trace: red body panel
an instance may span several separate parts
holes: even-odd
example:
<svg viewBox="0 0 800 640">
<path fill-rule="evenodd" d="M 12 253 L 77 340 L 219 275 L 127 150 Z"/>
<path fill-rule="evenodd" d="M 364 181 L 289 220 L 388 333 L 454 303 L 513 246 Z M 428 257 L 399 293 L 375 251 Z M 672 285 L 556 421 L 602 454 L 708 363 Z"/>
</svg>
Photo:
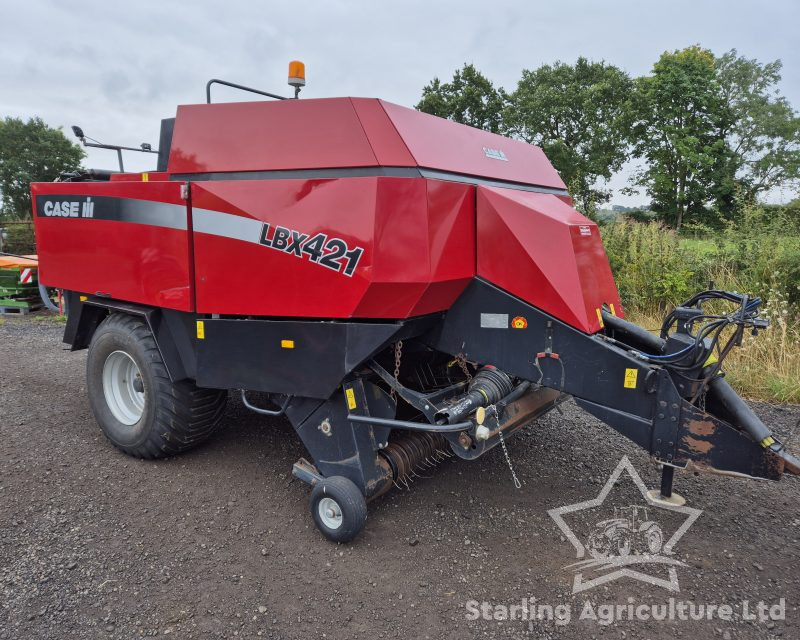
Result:
<svg viewBox="0 0 800 640">
<path fill-rule="evenodd" d="M 356 98 L 322 99 L 179 106 L 168 167 L 170 173 L 262 171 L 380 166 L 417 167 L 561 189 L 566 187 L 540 148 L 376 99 Z"/>
<path fill-rule="evenodd" d="M 350 99 L 336 99 L 234 103 L 179 106 L 176 119 L 168 168 L 171 173 L 255 171 L 374 166 L 377 161 Z"/>
<path fill-rule="evenodd" d="M 479 276 L 571 325 L 591 334 L 601 328 L 598 310 L 605 304 L 614 305 L 615 312 L 622 313 L 619 297 L 596 225 L 573 209 L 557 196 L 516 190 L 480 186 L 478 190 L 477 205 L 478 250 L 477 271 Z"/>
<path fill-rule="evenodd" d="M 366 177 L 328 180 L 281 180 L 212 182 L 192 184 L 192 200 L 195 220 L 194 247 L 197 284 L 197 312 L 204 313 L 305 317 L 405 318 L 448 308 L 474 275 L 474 187 L 419 179 Z M 268 223 L 272 232 L 278 225 L 311 237 L 320 233 L 343 240 L 351 248 L 363 248 L 363 253 L 351 277 L 309 259 L 259 244 L 261 223 Z M 246 239 L 225 237 L 222 226 L 237 222 L 211 214 L 220 227 L 203 226 L 208 211 L 226 213 L 260 223 L 243 232 Z"/>
<path fill-rule="evenodd" d="M 353 98 L 352 102 L 365 133 L 369 139 L 379 165 L 384 166 L 409 167 L 415 166 L 416 162 L 402 138 L 389 118 L 381 101 L 367 98 Z"/>
<path fill-rule="evenodd" d="M 585 332 L 600 329 L 599 308 L 608 303 L 621 313 L 618 295 L 596 226 L 573 209 L 562 182 L 539 148 L 374 99 L 340 98 L 182 106 L 178 109 L 167 172 L 115 175 L 112 181 L 34 184 L 33 195 L 52 210 L 62 200 L 69 206 L 84 206 L 91 196 L 97 216 L 35 215 L 42 281 L 51 286 L 203 314 L 312 318 L 399 319 L 447 310 L 476 275 Z M 185 181 L 190 182 L 189 209 L 180 192 Z M 509 189 L 486 185 L 487 180 L 509 184 Z M 306 171 L 335 169 L 310 178 Z M 303 170 L 289 177 L 269 172 Z"/>
<path fill-rule="evenodd" d="M 101 219 L 104 213 L 100 202 L 96 206 L 93 218 L 45 216 L 36 210 L 36 197 L 51 194 L 88 194 L 94 197 L 134 198 L 145 203 L 156 202 L 172 204 L 182 209 L 185 226 L 186 210 L 185 203 L 180 197 L 180 184 L 166 182 L 110 183 L 36 183 L 32 185 L 35 228 L 40 265 L 39 280 L 49 286 L 93 294 L 98 293 L 118 299 L 185 311 L 193 311 L 193 303 L 190 271 L 190 250 L 187 231 L 155 225 Z"/>
<path fill-rule="evenodd" d="M 419 166 L 432 169 L 560 189 L 567 188 L 540 148 L 532 145 L 446 120 L 397 105 L 381 101 L 389 117 Z M 492 151 L 501 152 L 500 159 L 492 155 Z"/>
</svg>

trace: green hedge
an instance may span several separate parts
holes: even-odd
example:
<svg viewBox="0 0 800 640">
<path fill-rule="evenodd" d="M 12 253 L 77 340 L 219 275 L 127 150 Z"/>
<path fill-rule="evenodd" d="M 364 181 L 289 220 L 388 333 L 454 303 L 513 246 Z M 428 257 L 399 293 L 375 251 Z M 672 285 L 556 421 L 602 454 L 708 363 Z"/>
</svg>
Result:
<svg viewBox="0 0 800 640">
<path fill-rule="evenodd" d="M 624 305 L 643 310 L 662 310 L 681 302 L 697 291 L 708 287 L 711 281 L 717 287 L 760 296 L 767 300 L 779 297 L 796 313 L 800 308 L 800 235 L 786 232 L 787 227 L 778 219 L 764 219 L 757 209 L 754 217 L 738 227 L 731 227 L 720 233 L 692 238 L 681 237 L 672 230 L 656 222 L 636 222 L 623 217 L 604 225 L 600 230 Z"/>
</svg>

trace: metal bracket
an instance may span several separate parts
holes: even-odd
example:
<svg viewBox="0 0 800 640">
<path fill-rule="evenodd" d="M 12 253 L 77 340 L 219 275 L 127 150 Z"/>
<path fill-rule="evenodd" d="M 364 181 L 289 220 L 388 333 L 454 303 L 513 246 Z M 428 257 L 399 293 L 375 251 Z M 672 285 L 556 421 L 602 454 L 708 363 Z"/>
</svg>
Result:
<svg viewBox="0 0 800 640">
<path fill-rule="evenodd" d="M 424 394 L 410 389 L 404 386 L 386 370 L 378 364 L 375 360 L 371 360 L 367 365 L 404 400 L 421 412 L 431 424 L 435 423 L 435 414 L 444 407 L 443 401 L 462 393 L 468 385 L 467 381 L 457 383 L 445 388 L 428 394 Z"/>
<path fill-rule="evenodd" d="M 658 461 L 668 464 L 673 464 L 677 448 L 677 435 L 681 420 L 681 409 L 682 399 L 667 371 L 662 369 L 658 373 L 658 389 L 652 431 L 651 452 Z"/>
<path fill-rule="evenodd" d="M 256 413 L 263 415 L 276 417 L 283 416 L 292 398 L 292 396 L 287 395 L 283 403 L 278 410 L 272 410 L 260 408 L 253 405 L 246 399 L 246 389 L 241 389 L 241 398 L 244 406 L 248 409 Z"/>
<path fill-rule="evenodd" d="M 314 465 L 310 463 L 304 458 L 300 458 L 293 466 L 292 471 L 292 475 L 302 481 L 311 486 L 315 485 L 323 479 Z"/>
</svg>

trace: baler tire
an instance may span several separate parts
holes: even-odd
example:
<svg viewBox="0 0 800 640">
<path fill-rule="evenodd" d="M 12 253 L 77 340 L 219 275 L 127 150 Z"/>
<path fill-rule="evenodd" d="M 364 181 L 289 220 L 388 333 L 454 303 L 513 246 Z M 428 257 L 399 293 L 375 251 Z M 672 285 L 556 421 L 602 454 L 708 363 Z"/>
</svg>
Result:
<svg viewBox="0 0 800 640">
<path fill-rule="evenodd" d="M 184 452 L 208 439 L 216 429 L 224 410 L 228 391 L 200 388 L 188 380 L 172 382 L 151 331 L 143 319 L 123 313 L 114 313 L 103 321 L 93 335 L 87 359 L 87 390 L 92 411 L 101 429 L 112 444 L 125 453 L 137 458 L 152 459 L 173 456 Z M 116 418 L 104 392 L 104 372 L 111 355 L 120 354 L 114 357 L 130 367 L 124 356 L 132 360 L 137 371 L 137 379 L 142 388 L 143 406 L 139 420 L 127 424 Z"/>
<path fill-rule="evenodd" d="M 311 514 L 316 526 L 325 537 L 334 542 L 341 543 L 351 542 L 363 528 L 367 518 L 367 507 L 365 497 L 357 486 L 350 479 L 340 476 L 331 476 L 322 480 L 313 489 L 310 500 Z M 333 503 L 333 509 L 338 509 L 338 526 L 333 526 L 330 518 L 326 518 L 321 512 L 321 505 L 325 506 L 327 500 L 328 504 Z"/>
</svg>

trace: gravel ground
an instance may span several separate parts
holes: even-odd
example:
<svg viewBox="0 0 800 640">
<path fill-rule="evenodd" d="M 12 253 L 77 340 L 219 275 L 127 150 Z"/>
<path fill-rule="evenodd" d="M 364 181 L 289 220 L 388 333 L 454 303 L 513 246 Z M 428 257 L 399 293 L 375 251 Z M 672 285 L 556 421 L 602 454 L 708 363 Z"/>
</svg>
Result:
<svg viewBox="0 0 800 640">
<path fill-rule="evenodd" d="M 513 439 L 508 449 L 523 488 L 515 491 L 502 451 L 496 449 L 475 462 L 449 461 L 413 483 L 411 491 L 393 491 L 371 505 L 366 531 L 350 546 L 330 545 L 315 529 L 307 512 L 308 489 L 290 476 L 291 465 L 304 451 L 287 422 L 252 416 L 232 397 L 220 431 L 208 444 L 179 458 L 148 463 L 123 456 L 104 439 L 90 412 L 84 389 L 85 353 L 63 351 L 60 324 L 10 317 L 0 327 L 0 638 L 130 638 L 168 635 L 178 638 L 675 638 L 799 638 L 800 483 L 789 477 L 777 484 L 713 476 L 676 475 L 676 487 L 702 514 L 675 546 L 679 593 L 626 576 L 573 596 L 575 551 L 546 510 L 595 498 L 624 454 L 628 456 L 648 487 L 658 486 L 658 472 L 642 451 L 569 403 Z M 732 606 L 732 620 L 673 621 L 621 620 L 602 625 L 605 604 L 664 605 L 670 600 Z M 569 625 L 542 620 L 469 619 L 468 600 L 510 606 L 528 598 L 570 611 Z M 642 502 L 634 483 L 624 475 L 601 507 L 568 520 L 578 536 L 586 540 L 595 523 L 614 514 L 610 506 Z M 800 407 L 756 406 L 757 412 L 784 437 L 791 437 L 800 418 Z M 744 620 L 742 602 L 774 604 L 785 598 L 785 620 Z M 681 523 L 674 513 L 650 514 L 668 533 Z M 664 578 L 668 567 L 654 565 L 639 570 Z M 584 619 L 587 603 L 600 620 Z M 502 607 L 490 611 L 502 618 Z"/>
</svg>

